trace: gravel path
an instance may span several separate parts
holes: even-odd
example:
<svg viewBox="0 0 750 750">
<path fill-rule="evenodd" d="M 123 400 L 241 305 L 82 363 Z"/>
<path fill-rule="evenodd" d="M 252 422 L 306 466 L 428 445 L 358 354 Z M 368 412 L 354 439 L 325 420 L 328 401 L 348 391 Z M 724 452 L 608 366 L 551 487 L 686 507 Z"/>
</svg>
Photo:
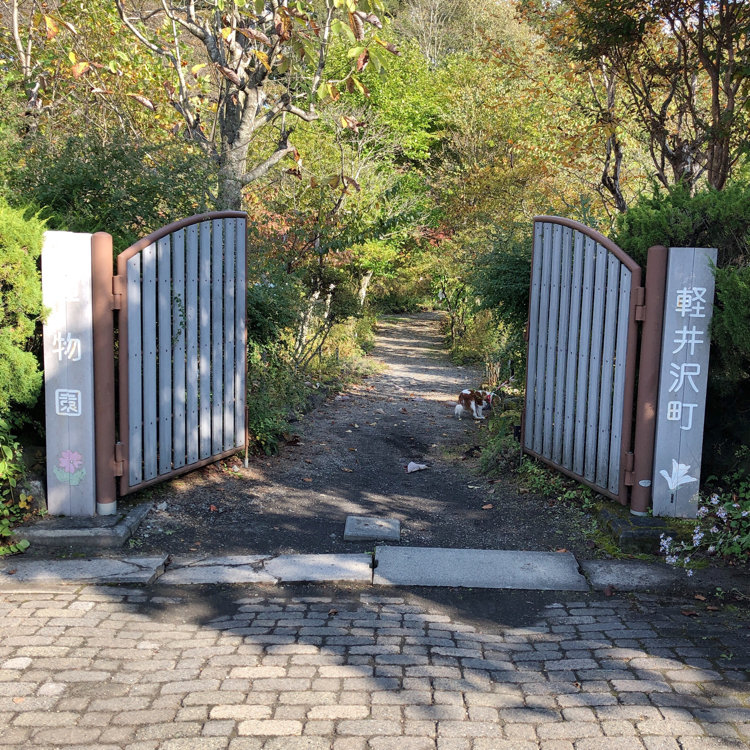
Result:
<svg viewBox="0 0 750 750">
<path fill-rule="evenodd" d="M 383 363 L 384 370 L 324 402 L 295 425 L 295 439 L 272 458 L 252 458 L 249 470 L 232 460 L 225 469 L 217 465 L 172 481 L 149 494 L 159 508 L 146 519 L 132 543 L 138 551 L 203 552 L 222 554 L 351 552 L 372 549 L 372 543 L 344 542 L 343 529 L 347 514 L 394 518 L 401 522 L 403 545 L 497 549 L 553 550 L 563 546 L 574 553 L 586 550 L 576 514 L 529 495 L 521 495 L 504 479 L 491 483 L 477 475 L 475 452 L 485 423 L 453 416 L 457 393 L 465 387 L 478 387 L 482 376 L 477 370 L 454 365 L 445 352 L 437 313 L 388 318 L 380 323 L 373 357 Z M 429 469 L 409 474 L 404 469 L 410 461 L 426 464 Z"/>
</svg>

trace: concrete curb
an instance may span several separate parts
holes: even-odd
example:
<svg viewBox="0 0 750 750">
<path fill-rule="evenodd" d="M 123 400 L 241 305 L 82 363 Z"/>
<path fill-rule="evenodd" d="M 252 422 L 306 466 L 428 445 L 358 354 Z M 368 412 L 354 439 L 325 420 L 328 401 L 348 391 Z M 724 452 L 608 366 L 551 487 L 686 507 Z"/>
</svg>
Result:
<svg viewBox="0 0 750 750">
<path fill-rule="evenodd" d="M 3 591 L 9 591 L 22 584 L 136 584 L 147 585 L 153 583 L 164 572 L 167 561 L 167 555 L 145 557 L 126 557 L 120 560 L 106 559 L 60 560 L 9 560 L 0 567 L 0 586 Z"/>
<path fill-rule="evenodd" d="M 198 555 L 172 559 L 165 555 L 147 557 L 91 558 L 80 560 L 26 560 L 17 556 L 0 561 L 0 586 L 4 591 L 22 584 L 135 584 L 194 585 L 247 584 L 276 585 L 286 583 L 355 583 L 373 586 L 423 586 L 441 588 L 472 588 L 596 592 L 685 593 L 735 590 L 750 596 L 750 579 L 740 571 L 718 570 L 699 571 L 691 578 L 683 571 L 663 564 L 632 560 L 575 560 L 572 556 L 538 552 L 387 547 L 378 547 L 374 570 L 370 554 L 327 554 L 220 556 Z"/>
<path fill-rule="evenodd" d="M 105 549 L 121 547 L 129 539 L 152 508 L 152 503 L 143 503 L 130 510 L 127 514 L 121 513 L 114 516 L 102 516 L 91 519 L 44 519 L 31 527 L 20 527 L 13 532 L 17 537 L 26 539 L 35 545 L 46 547 L 63 547 L 79 545 L 89 548 Z M 71 523 L 77 524 L 72 528 Z"/>
</svg>

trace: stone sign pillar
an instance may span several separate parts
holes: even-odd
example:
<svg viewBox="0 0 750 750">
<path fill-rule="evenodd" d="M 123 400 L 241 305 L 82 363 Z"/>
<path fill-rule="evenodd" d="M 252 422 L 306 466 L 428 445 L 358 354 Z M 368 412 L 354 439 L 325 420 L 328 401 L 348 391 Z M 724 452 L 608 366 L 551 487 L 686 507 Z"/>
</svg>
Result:
<svg viewBox="0 0 750 750">
<path fill-rule="evenodd" d="M 42 279 L 43 303 L 48 312 L 43 332 L 46 428 L 48 512 L 53 515 L 92 516 L 96 514 L 93 347 L 92 334 L 91 234 L 52 231 L 45 234 L 42 252 Z"/>
<path fill-rule="evenodd" d="M 714 268 L 717 258 L 717 249 L 669 248 L 656 424 L 652 494 L 654 516 L 696 518 L 701 463 L 710 341 L 710 323 L 713 309 L 714 289 Z"/>
</svg>

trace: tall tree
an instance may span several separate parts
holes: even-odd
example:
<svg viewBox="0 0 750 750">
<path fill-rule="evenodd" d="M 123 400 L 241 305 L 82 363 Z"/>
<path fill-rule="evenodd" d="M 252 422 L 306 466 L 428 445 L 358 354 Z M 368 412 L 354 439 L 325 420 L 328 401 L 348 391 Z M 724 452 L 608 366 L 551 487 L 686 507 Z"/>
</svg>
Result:
<svg viewBox="0 0 750 750">
<path fill-rule="evenodd" d="M 748 123 L 747 106 L 750 101 L 748 74 L 750 70 L 750 3 L 745 0 L 662 0 L 656 3 L 645 0 L 572 0 L 568 7 L 567 35 L 575 48 L 573 54 L 580 59 L 591 61 L 607 60 L 626 89 L 641 125 L 649 136 L 650 150 L 658 179 L 665 185 L 683 181 L 692 189 L 703 176 L 716 190 L 723 187 L 746 146 L 744 141 Z"/>
<path fill-rule="evenodd" d="M 171 104 L 184 120 L 186 137 L 200 145 L 219 167 L 218 207 L 237 210 L 241 204 L 243 187 L 264 176 L 286 156 L 299 157 L 292 140 L 293 120 L 310 121 L 317 119 L 316 100 L 337 98 L 342 85 L 351 90 L 362 87 L 357 74 L 370 62 L 379 67 L 394 48 L 376 35 L 383 24 L 377 14 L 383 10 L 380 0 L 325 0 L 321 3 L 286 0 L 210 0 L 203 2 L 172 3 L 167 0 L 115 0 L 123 23 L 149 50 L 169 63 L 176 85 L 165 81 Z M 326 80 L 324 73 L 329 50 L 337 36 L 349 46 L 350 71 L 336 81 Z M 275 135 L 273 142 L 258 149 L 260 135 L 271 127 Z M 201 85 L 201 80 L 214 82 L 214 86 Z"/>
</svg>

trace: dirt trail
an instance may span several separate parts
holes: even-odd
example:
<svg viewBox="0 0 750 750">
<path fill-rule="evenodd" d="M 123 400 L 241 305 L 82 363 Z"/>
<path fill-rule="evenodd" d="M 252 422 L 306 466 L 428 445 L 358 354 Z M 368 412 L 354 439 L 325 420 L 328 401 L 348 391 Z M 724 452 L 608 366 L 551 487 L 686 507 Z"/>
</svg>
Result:
<svg viewBox="0 0 750 750">
<path fill-rule="evenodd" d="M 379 324 L 374 356 L 385 364 L 385 371 L 328 399 L 294 426 L 300 442 L 284 446 L 277 457 L 251 459 L 250 469 L 242 469 L 237 461 L 225 469 L 216 465 L 170 482 L 150 494 L 158 509 L 150 514 L 131 543 L 139 552 L 160 551 L 173 553 L 200 552 L 222 554 L 351 552 L 372 549 L 374 544 L 343 541 L 344 520 L 349 514 L 396 518 L 402 523 L 402 545 L 541 550 L 563 547 L 581 553 L 586 545 L 570 514 L 530 495 L 518 495 L 508 481 L 490 483 L 476 474 L 476 459 L 461 460 L 468 448 L 478 445 L 478 431 L 486 427 L 466 416 L 461 421 L 454 417 L 455 398 L 462 388 L 479 386 L 480 372 L 452 364 L 444 348 L 437 314 L 422 314 L 386 319 Z M 411 461 L 427 464 L 429 469 L 407 475 L 404 467 Z M 493 509 L 481 508 L 491 502 Z"/>
</svg>

